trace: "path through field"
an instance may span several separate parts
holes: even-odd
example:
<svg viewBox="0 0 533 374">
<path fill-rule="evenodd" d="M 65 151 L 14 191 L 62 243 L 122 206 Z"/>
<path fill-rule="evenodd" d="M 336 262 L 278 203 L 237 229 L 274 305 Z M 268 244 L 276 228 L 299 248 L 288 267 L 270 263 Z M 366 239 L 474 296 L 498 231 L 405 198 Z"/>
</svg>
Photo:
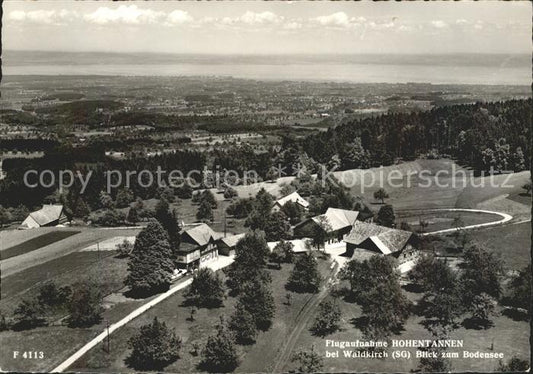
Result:
<svg viewBox="0 0 533 374">
<path fill-rule="evenodd" d="M 179 283 L 154 299 L 138 308 L 119 321 L 109 326 L 109 328 L 105 330 L 86 344 L 71 356 L 54 369 L 51 372 L 63 372 L 86 353 L 98 344 L 104 340 L 107 336 L 148 310 L 157 304 L 166 299 L 175 293 L 189 286 L 192 282 L 192 277 Z M 219 260 L 213 262 L 206 266 L 210 267 L 214 271 L 218 270 L 230 265 L 233 261 L 233 258 L 229 257 L 219 257 Z"/>
<path fill-rule="evenodd" d="M 326 283 L 318 294 L 313 298 L 309 302 L 302 310 L 298 320 L 285 345 L 281 350 L 274 366 L 273 372 L 281 372 L 292 355 L 295 343 L 313 315 L 321 301 L 328 295 L 329 286 L 335 282 L 335 277 L 337 273 L 346 259 L 338 256 L 343 252 L 340 248 L 340 243 L 336 243 L 326 248 L 326 252 L 330 252 L 335 261 L 332 270 L 327 278 Z M 149 309 L 178 291 L 187 287 L 192 282 L 192 278 L 180 283 L 151 301 L 138 308 L 122 319 L 109 327 L 109 332 L 105 330 L 81 348 L 75 353 L 54 369 L 53 372 L 63 372 L 86 353 L 106 338 L 108 333 L 112 333 Z M 493 214 L 500 216 L 501 220 L 486 223 L 467 226 L 460 229 L 473 229 L 490 226 L 499 225 L 509 222 L 514 218 L 510 215 L 505 213 L 484 210 L 468 209 L 443 209 L 443 211 L 462 211 L 479 212 Z M 223 268 L 229 265 L 233 262 L 233 258 L 220 257 L 219 260 L 208 265 L 215 271 Z M 423 234 L 429 235 L 458 230 L 454 227 L 453 229 L 442 230 Z"/>
</svg>

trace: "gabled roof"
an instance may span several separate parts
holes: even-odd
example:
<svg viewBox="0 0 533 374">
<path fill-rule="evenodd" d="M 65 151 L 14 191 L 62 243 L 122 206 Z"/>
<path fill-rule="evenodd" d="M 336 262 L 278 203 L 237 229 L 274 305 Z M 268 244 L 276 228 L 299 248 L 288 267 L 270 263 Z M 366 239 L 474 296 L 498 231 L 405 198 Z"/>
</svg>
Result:
<svg viewBox="0 0 533 374">
<path fill-rule="evenodd" d="M 308 207 L 310 203 L 302 197 L 296 191 L 276 201 L 276 204 L 282 207 L 283 206 L 288 202 L 290 201 L 294 203 L 297 203 L 303 207 L 306 208 Z"/>
<path fill-rule="evenodd" d="M 352 244 L 359 245 L 366 240 L 371 240 L 383 254 L 390 254 L 402 250 L 405 246 L 413 234 L 412 232 L 390 228 L 370 223 L 359 221 L 357 221 L 354 226 L 351 232 L 345 237 L 344 242 Z"/>
<path fill-rule="evenodd" d="M 61 215 L 63 211 L 63 205 L 44 205 L 40 210 L 30 213 L 29 216 L 40 226 L 44 226 L 53 222 L 60 219 Z"/>
<path fill-rule="evenodd" d="M 315 223 L 320 224 L 323 219 L 329 224 L 330 228 L 329 232 L 336 231 L 349 226 L 353 226 L 357 219 L 359 212 L 335 208 L 328 208 L 324 214 L 311 218 Z"/>
<path fill-rule="evenodd" d="M 224 243 L 227 246 L 231 248 L 235 246 L 237 246 L 236 245 L 240 239 L 242 239 L 245 235 L 243 232 L 242 234 L 238 234 L 226 237 L 221 238 L 220 241 Z"/>
<path fill-rule="evenodd" d="M 186 234 L 200 246 L 208 244 L 211 239 L 216 240 L 220 238 L 223 234 L 213 231 L 207 224 L 203 223 L 202 224 L 183 231 L 181 235 Z"/>
</svg>

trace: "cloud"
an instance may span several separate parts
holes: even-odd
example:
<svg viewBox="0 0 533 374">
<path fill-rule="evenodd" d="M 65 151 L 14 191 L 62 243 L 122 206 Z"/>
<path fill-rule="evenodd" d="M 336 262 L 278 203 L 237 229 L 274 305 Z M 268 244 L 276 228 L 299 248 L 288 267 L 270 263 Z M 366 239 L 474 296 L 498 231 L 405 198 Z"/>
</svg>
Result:
<svg viewBox="0 0 533 374">
<path fill-rule="evenodd" d="M 311 22 L 317 23 L 323 26 L 346 27 L 350 27 L 350 19 L 345 12 L 337 12 L 332 14 L 324 16 L 315 17 L 310 19 Z"/>
<path fill-rule="evenodd" d="M 448 24 L 445 22 L 441 20 L 435 20 L 431 21 L 432 26 L 440 29 L 448 27 Z"/>
<path fill-rule="evenodd" d="M 104 25 L 112 23 L 120 23 L 133 25 L 144 24 L 151 24 L 159 22 L 166 17 L 166 13 L 149 9 L 143 9 L 136 6 L 138 5 L 122 5 L 117 8 L 100 7 L 95 11 L 84 16 L 86 21 L 100 25 Z"/>
<path fill-rule="evenodd" d="M 248 11 L 238 19 L 242 22 L 250 25 L 263 24 L 272 24 L 279 23 L 283 21 L 283 17 L 281 17 L 271 12 L 266 11 L 259 13 Z"/>
<path fill-rule="evenodd" d="M 368 23 L 368 26 L 372 29 L 377 30 L 381 30 L 393 28 L 395 25 L 396 24 L 392 21 L 383 23 L 377 23 L 372 21 Z"/>
<path fill-rule="evenodd" d="M 52 25 L 59 25 L 64 24 L 80 16 L 77 13 L 63 9 L 58 11 L 54 10 L 37 10 L 25 12 L 23 11 L 13 11 L 9 13 L 8 18 L 10 21 L 21 22 L 28 22 L 37 24 Z"/>
<path fill-rule="evenodd" d="M 240 16 L 236 17 L 225 17 L 221 18 L 211 17 L 206 17 L 201 21 L 205 23 L 210 23 L 218 25 L 231 26 L 241 27 L 242 26 L 259 26 L 274 25 L 282 23 L 284 21 L 284 17 L 282 17 L 270 11 L 258 12 L 247 11 Z"/>
<path fill-rule="evenodd" d="M 166 20 L 168 24 L 172 25 L 176 25 L 188 23 L 192 22 L 195 20 L 193 18 L 188 12 L 180 10 L 175 10 L 168 14 L 168 15 Z"/>
</svg>

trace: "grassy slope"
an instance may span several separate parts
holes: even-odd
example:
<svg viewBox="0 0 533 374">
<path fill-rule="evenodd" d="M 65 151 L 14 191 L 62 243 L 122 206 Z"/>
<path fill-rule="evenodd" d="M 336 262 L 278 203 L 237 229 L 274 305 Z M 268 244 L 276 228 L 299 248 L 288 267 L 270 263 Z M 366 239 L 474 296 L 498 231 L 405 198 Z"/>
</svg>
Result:
<svg viewBox="0 0 533 374">
<path fill-rule="evenodd" d="M 311 320 L 306 331 L 301 335 L 297 345 L 297 349 L 309 349 L 314 344 L 315 348 L 324 358 L 324 372 L 408 372 L 416 367 L 419 359 L 413 358 L 416 352 L 416 348 L 408 349 L 411 353 L 411 359 L 405 360 L 394 360 L 391 356 L 392 349 L 388 348 L 389 357 L 382 359 L 357 359 L 343 357 L 343 350 L 339 349 L 340 353 L 340 358 L 325 358 L 325 351 L 335 351 L 336 349 L 325 347 L 326 339 L 331 339 L 339 341 L 347 341 L 364 340 L 361 331 L 353 325 L 353 320 L 361 316 L 361 309 L 359 305 L 350 303 L 340 300 L 342 315 L 341 330 L 324 338 L 313 336 L 310 332 Z M 523 359 L 527 359 L 529 354 L 529 326 L 527 322 L 518 322 L 504 316 L 493 318 L 494 326 L 487 330 L 479 330 L 460 328 L 450 334 L 451 339 L 464 339 L 464 350 L 490 352 L 490 344 L 494 341 L 494 352 L 503 352 L 506 360 L 516 354 Z M 461 358 L 452 360 L 452 371 L 478 371 L 485 372 L 495 370 L 498 364 L 498 359 L 466 359 Z M 422 319 L 417 316 L 411 316 L 404 326 L 404 331 L 399 335 L 390 338 L 394 339 L 433 339 L 420 323 Z M 283 369 L 287 371 L 295 368 L 294 363 L 290 363 Z M 421 295 L 409 294 L 410 299 L 417 298 Z M 448 351 L 458 351 L 462 353 L 462 349 L 452 349 Z"/>
<path fill-rule="evenodd" d="M 472 237 L 486 248 L 495 253 L 499 254 L 505 263 L 506 267 L 510 269 L 517 270 L 524 268 L 527 264 L 531 262 L 531 222 L 521 223 L 521 224 L 498 227 L 471 232 Z"/>
<path fill-rule="evenodd" d="M 4 249 L 0 253 L 1 259 L 5 259 L 16 256 L 33 251 L 42 247 L 49 245 L 73 235 L 79 233 L 79 231 L 56 231 L 54 232 L 50 232 L 33 238 L 11 247 Z"/>
<path fill-rule="evenodd" d="M 128 370 L 123 362 L 129 353 L 127 341 L 136 331 L 138 327 L 149 322 L 156 316 L 167 323 L 183 340 L 180 359 L 166 368 L 166 372 L 193 372 L 198 370 L 197 365 L 202 358 L 190 353 L 193 342 L 204 344 L 209 334 L 213 333 L 213 328 L 219 320 L 220 315 L 230 318 L 236 299 L 232 297 L 228 297 L 223 307 L 215 309 L 199 309 L 193 322 L 187 320 L 189 313 L 189 308 L 183 306 L 183 291 L 176 294 L 159 304 L 112 335 L 111 340 L 111 354 L 107 354 L 99 347 L 92 350 L 74 365 L 71 369 L 78 371 L 99 371 L 103 372 Z M 264 370 L 273 363 L 277 354 L 277 350 L 281 347 L 294 324 L 298 312 L 306 302 L 312 296 L 308 294 L 293 294 L 292 305 L 288 306 L 284 304 L 286 291 L 284 287 L 293 265 L 284 265 L 282 270 L 271 269 L 276 307 L 276 314 L 273 325 L 269 331 L 259 334 L 256 344 L 249 346 L 238 346 L 242 362 L 237 371 L 242 372 L 258 372 Z M 320 262 L 321 272 L 326 273 L 329 268 L 329 262 L 324 260 Z"/>
</svg>

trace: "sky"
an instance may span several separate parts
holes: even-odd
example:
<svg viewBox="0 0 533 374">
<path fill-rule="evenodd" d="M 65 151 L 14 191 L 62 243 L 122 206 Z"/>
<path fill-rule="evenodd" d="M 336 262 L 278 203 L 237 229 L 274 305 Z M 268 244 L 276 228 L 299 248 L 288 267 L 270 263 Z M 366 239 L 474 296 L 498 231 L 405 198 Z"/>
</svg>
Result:
<svg viewBox="0 0 533 374">
<path fill-rule="evenodd" d="M 194 53 L 219 54 L 352 54 L 375 53 L 404 54 L 487 53 L 531 53 L 532 6 L 528 1 L 506 2 L 497 1 L 463 2 L 363 2 L 297 1 L 276 2 L 244 1 L 218 2 L 132 1 L 128 2 L 88 1 L 36 1 L 8 0 L 3 2 L 3 49 L 11 50 Z"/>
</svg>

